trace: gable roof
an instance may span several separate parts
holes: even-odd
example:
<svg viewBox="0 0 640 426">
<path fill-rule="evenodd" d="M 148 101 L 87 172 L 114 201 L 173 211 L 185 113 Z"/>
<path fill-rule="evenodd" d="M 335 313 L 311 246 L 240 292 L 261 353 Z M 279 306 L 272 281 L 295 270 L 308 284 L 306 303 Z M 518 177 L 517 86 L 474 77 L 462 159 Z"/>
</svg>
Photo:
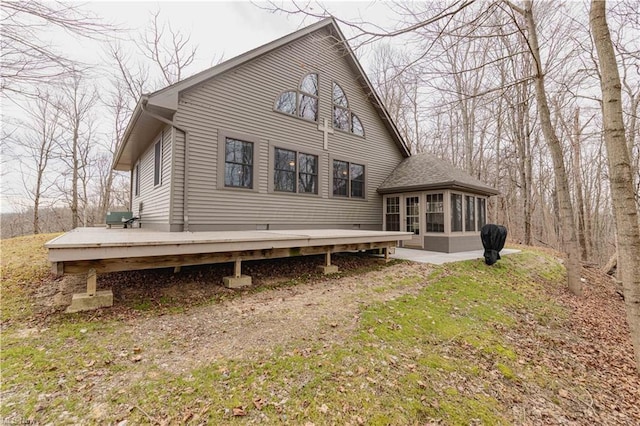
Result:
<svg viewBox="0 0 640 426">
<path fill-rule="evenodd" d="M 410 152 L 381 99 L 377 94 L 337 24 L 333 18 L 326 18 L 311 25 L 235 57 L 169 86 L 147 95 L 142 95 L 136 106 L 114 158 L 113 168 L 119 170 L 130 170 L 137 158 L 151 142 L 151 138 L 158 132 L 163 122 L 170 121 L 178 108 L 179 94 L 241 65 L 304 37 L 318 30 L 326 29 L 337 39 L 339 47 L 346 51 L 345 58 L 355 73 L 363 88 L 396 145 L 404 157 L 408 157 Z"/>
<path fill-rule="evenodd" d="M 404 159 L 385 180 L 378 189 L 379 193 L 383 194 L 421 190 L 456 189 L 463 190 L 483 195 L 496 195 L 500 192 L 463 171 L 429 153 L 419 153 Z"/>
</svg>

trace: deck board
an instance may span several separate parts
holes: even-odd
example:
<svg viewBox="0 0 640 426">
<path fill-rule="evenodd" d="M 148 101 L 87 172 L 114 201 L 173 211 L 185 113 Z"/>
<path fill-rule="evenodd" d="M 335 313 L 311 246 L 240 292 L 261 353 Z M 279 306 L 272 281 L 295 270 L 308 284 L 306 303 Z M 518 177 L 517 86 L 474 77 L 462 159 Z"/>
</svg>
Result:
<svg viewBox="0 0 640 426">
<path fill-rule="evenodd" d="M 238 231 L 206 232 L 163 232 L 138 229 L 77 228 L 46 243 L 45 247 L 49 250 L 49 261 L 56 262 L 160 256 L 233 252 L 249 250 L 266 250 L 301 247 L 325 246 L 367 243 L 391 242 L 410 239 L 412 234 L 405 232 L 328 229 Z"/>
</svg>

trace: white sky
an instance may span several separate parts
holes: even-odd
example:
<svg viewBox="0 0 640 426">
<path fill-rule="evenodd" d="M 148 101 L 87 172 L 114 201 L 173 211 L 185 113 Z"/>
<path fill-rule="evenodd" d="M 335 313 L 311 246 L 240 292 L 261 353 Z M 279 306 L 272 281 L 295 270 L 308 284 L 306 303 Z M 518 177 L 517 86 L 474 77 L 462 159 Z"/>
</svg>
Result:
<svg viewBox="0 0 640 426">
<path fill-rule="evenodd" d="M 316 19 L 299 15 L 287 15 L 283 13 L 274 13 L 261 9 L 258 5 L 266 6 L 266 3 L 243 1 L 184 2 L 172 1 L 105 1 L 85 3 L 81 8 L 91 11 L 106 22 L 136 32 L 145 28 L 151 17 L 151 11 L 160 10 L 159 22 L 169 20 L 174 31 L 178 30 L 191 37 L 191 43 L 198 46 L 197 58 L 187 71 L 190 75 L 214 65 L 214 61 L 223 55 L 226 60 L 313 23 Z M 58 52 L 63 52 L 72 59 L 109 68 L 109 60 L 104 51 L 104 44 L 94 40 L 78 39 L 58 29 L 51 29 L 43 39 L 51 42 Z M 322 3 L 335 15 L 344 19 L 362 19 L 391 26 L 388 6 L 382 2 L 329 1 Z M 30 204 L 20 195 L 23 185 L 19 172 L 13 169 L 11 164 L 3 163 L 0 197 L 0 212 L 16 211 L 16 204 Z M 6 126 L 9 119 L 19 115 L 19 110 L 2 99 L 2 125 Z M 110 84 L 106 81 L 96 80 L 98 86 Z M 348 38 L 351 34 L 349 28 L 342 28 Z"/>
</svg>

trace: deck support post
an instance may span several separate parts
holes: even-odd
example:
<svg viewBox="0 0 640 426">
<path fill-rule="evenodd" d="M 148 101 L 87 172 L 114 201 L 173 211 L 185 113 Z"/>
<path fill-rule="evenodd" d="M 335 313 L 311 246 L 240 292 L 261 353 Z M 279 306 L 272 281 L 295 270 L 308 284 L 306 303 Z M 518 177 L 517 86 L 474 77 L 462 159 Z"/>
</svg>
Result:
<svg viewBox="0 0 640 426">
<path fill-rule="evenodd" d="M 109 307 L 113 306 L 113 294 L 112 290 L 97 291 L 97 276 L 95 268 L 90 268 L 87 273 L 87 293 L 76 293 L 72 295 L 72 301 L 70 306 L 66 309 L 65 313 L 71 313 L 96 309 L 104 307 Z"/>
<path fill-rule="evenodd" d="M 90 296 L 94 296 L 96 295 L 97 283 L 97 278 L 95 268 L 94 270 L 93 268 L 88 270 L 87 277 L 87 295 Z"/>
<path fill-rule="evenodd" d="M 243 275 L 241 273 L 241 257 L 237 257 L 234 261 L 234 272 L 233 276 L 227 277 L 223 277 L 223 282 L 226 287 L 231 288 L 240 288 L 250 286 L 252 282 L 251 276 Z"/>
<path fill-rule="evenodd" d="M 332 265 L 331 262 L 331 252 L 329 249 L 325 254 L 325 262 L 324 266 L 318 266 L 318 269 L 320 269 L 322 273 L 326 275 L 331 274 L 338 273 L 339 269 L 336 265 Z"/>
<path fill-rule="evenodd" d="M 383 257 L 378 260 L 381 263 L 389 263 L 391 260 L 390 255 L 394 253 L 395 253 L 395 246 L 387 246 L 380 249 L 381 250 L 382 250 Z"/>
<path fill-rule="evenodd" d="M 61 277 L 64 273 L 64 263 L 62 262 L 52 262 L 51 265 L 51 272 L 57 277 Z"/>
</svg>

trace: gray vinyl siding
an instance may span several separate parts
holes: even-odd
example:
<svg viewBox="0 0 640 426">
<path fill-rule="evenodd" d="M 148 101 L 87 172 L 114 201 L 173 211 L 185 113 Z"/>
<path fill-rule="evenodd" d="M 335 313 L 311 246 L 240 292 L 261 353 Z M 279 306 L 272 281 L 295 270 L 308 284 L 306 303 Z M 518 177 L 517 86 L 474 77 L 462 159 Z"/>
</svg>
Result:
<svg viewBox="0 0 640 426">
<path fill-rule="evenodd" d="M 315 227 L 360 227 L 364 229 L 382 229 L 382 198 L 375 190 L 403 158 L 357 80 L 357 76 L 333 44 L 335 40 L 324 29 L 229 71 L 181 94 L 178 111 L 174 117 L 175 124 L 189 130 L 188 199 L 189 230 L 252 229 L 268 224 L 271 229 Z M 360 119 L 365 131 L 365 138 L 335 130 L 329 137 L 329 151 L 323 151 L 323 133 L 317 129 L 319 124 L 274 111 L 273 106 L 281 92 L 296 89 L 302 77 L 310 72 L 319 72 L 319 123 L 325 118 L 332 123 L 332 80 L 338 82 L 346 93 L 350 108 Z M 301 152 L 319 152 L 319 197 L 269 192 L 270 150 L 282 143 L 289 147 L 294 146 Z M 260 173 L 253 178 L 258 192 L 224 188 L 224 182 L 217 182 L 217 168 L 224 163 L 218 157 L 218 129 L 242 134 L 259 139 L 259 150 L 256 155 Z M 330 180 L 331 168 L 330 157 L 366 165 L 366 200 L 335 198 L 331 195 Z M 179 216 L 178 191 L 174 191 L 174 221 Z M 184 147 L 184 140 L 178 139 L 180 147 Z M 176 176 L 180 167 L 176 161 Z"/>
<path fill-rule="evenodd" d="M 169 230 L 170 192 L 171 194 L 171 164 L 172 152 L 171 129 L 167 127 L 153 139 L 152 143 L 139 159 L 140 175 L 140 193 L 136 197 L 135 192 L 132 199 L 132 210 L 135 216 L 139 216 L 143 227 L 161 230 Z M 154 186 L 154 151 L 156 142 L 160 140 L 162 135 L 162 163 L 160 179 L 160 185 Z M 144 205 L 141 213 L 139 209 L 141 202 Z"/>
</svg>

